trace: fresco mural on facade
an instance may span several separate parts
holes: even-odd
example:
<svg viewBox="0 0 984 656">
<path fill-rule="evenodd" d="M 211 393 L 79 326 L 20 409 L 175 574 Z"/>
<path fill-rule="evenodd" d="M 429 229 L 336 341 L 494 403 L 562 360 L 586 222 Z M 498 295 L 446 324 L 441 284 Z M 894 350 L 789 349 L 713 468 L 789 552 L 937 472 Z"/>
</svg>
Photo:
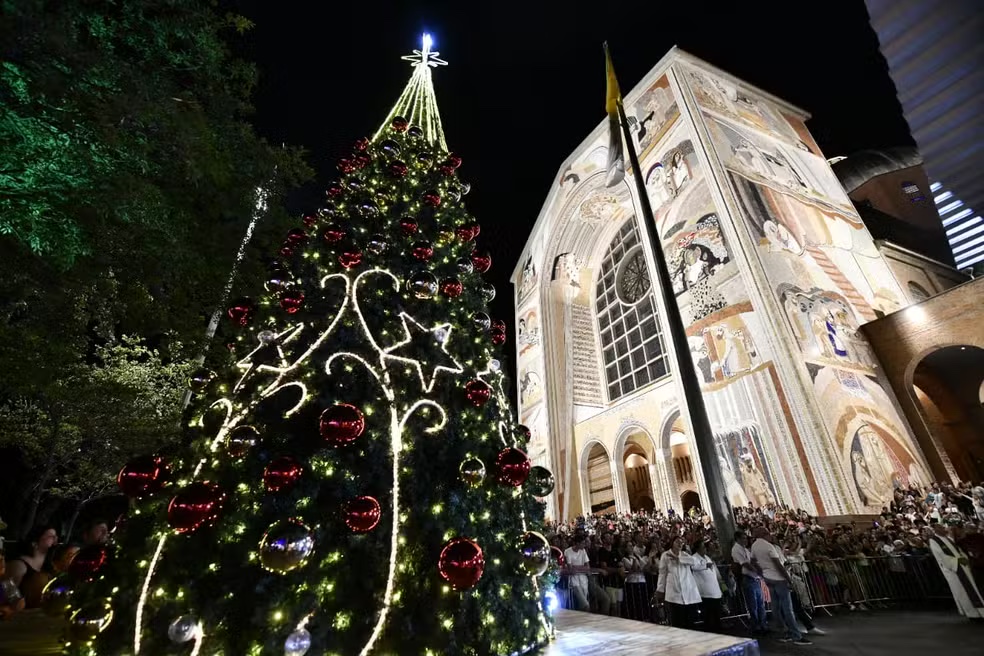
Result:
<svg viewBox="0 0 984 656">
<path fill-rule="evenodd" d="M 754 127 L 759 130 L 772 134 L 794 144 L 800 149 L 810 151 L 809 145 L 803 141 L 794 129 L 770 103 L 749 90 L 724 78 L 706 72 L 694 67 L 686 66 L 684 76 L 694 94 L 695 99 L 702 108 Z"/>
<path fill-rule="evenodd" d="M 517 323 L 517 344 L 519 357 L 525 358 L 534 356 L 533 350 L 540 346 L 541 340 L 540 324 L 537 307 L 532 307 L 521 313 Z"/>
<path fill-rule="evenodd" d="M 778 496 L 771 469 L 766 459 L 759 429 L 754 425 L 744 425 L 729 431 L 715 434 L 715 442 L 729 500 L 733 506 L 746 506 L 750 504 L 757 507 L 777 502 Z"/>
<path fill-rule="evenodd" d="M 740 125 L 726 122 L 705 114 L 705 121 L 716 151 L 724 166 L 756 181 L 775 186 L 784 191 L 803 195 L 838 208 L 850 210 L 852 206 L 850 200 L 837 179 L 824 159 L 814 154 L 804 145 L 798 148 L 788 143 Z"/>
<path fill-rule="evenodd" d="M 877 271 L 888 266 L 875 255 L 872 240 L 858 217 L 844 212 L 835 212 L 734 173 L 729 176 L 738 196 L 743 218 L 753 237 L 758 239 L 757 253 L 774 294 L 814 381 L 814 389 L 848 484 L 858 491 L 858 505 L 873 509 L 876 500 L 899 479 L 908 479 L 910 467 L 920 476 L 922 466 L 914 459 L 911 439 L 887 394 L 869 392 L 877 376 L 877 361 L 858 326 L 876 318 L 875 306 L 897 290 L 886 291 L 881 285 L 892 284 Z M 869 430 L 844 418 L 869 416 L 868 426 L 877 427 L 880 437 L 876 441 Z M 872 417 L 886 417 L 880 424 Z"/>
<path fill-rule="evenodd" d="M 663 75 L 646 90 L 627 110 L 627 119 L 631 130 L 636 140 L 638 152 L 644 156 L 650 146 L 657 143 L 670 128 L 679 116 L 679 109 L 675 98 L 671 90 L 667 76 Z"/>
<path fill-rule="evenodd" d="M 520 283 L 517 287 L 517 302 L 522 302 L 535 290 L 539 280 L 537 267 L 532 253 L 525 258 L 521 275 Z"/>
</svg>

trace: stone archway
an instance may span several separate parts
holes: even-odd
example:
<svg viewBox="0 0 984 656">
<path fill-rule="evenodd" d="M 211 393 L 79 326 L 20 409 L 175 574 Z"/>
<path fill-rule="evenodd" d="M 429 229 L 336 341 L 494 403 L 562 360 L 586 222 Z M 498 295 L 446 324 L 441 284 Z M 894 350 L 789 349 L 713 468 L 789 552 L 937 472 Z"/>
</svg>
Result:
<svg viewBox="0 0 984 656">
<path fill-rule="evenodd" d="M 984 476 L 984 411 L 980 397 L 984 379 L 984 349 L 968 345 L 953 345 L 936 349 L 924 355 L 915 366 L 909 391 L 926 426 L 933 438 L 944 450 L 958 477 L 963 480 L 981 480 Z"/>
<path fill-rule="evenodd" d="M 608 451 L 599 440 L 591 440 L 583 447 L 580 464 L 580 477 L 584 510 L 584 514 L 603 514 L 616 511 L 616 506 L 614 482 L 612 475 L 612 460 Z"/>
<path fill-rule="evenodd" d="M 649 432 L 640 426 L 631 426 L 624 429 L 616 441 L 614 452 L 620 490 L 619 501 L 620 511 L 652 510 L 659 505 L 656 501 L 659 497 L 657 483 L 658 475 L 654 467 L 657 451 L 656 444 Z"/>
</svg>

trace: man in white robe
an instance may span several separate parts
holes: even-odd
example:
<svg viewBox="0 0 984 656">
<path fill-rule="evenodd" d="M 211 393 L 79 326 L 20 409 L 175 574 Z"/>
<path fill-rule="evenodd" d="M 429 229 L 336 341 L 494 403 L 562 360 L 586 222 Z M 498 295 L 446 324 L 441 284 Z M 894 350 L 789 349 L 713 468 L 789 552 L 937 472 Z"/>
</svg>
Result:
<svg viewBox="0 0 984 656">
<path fill-rule="evenodd" d="M 974 580 L 967 555 L 949 538 L 946 527 L 940 523 L 933 523 L 934 534 L 931 538 L 929 546 L 932 554 L 936 560 L 950 588 L 960 614 L 971 619 L 984 619 L 984 600 Z"/>
</svg>

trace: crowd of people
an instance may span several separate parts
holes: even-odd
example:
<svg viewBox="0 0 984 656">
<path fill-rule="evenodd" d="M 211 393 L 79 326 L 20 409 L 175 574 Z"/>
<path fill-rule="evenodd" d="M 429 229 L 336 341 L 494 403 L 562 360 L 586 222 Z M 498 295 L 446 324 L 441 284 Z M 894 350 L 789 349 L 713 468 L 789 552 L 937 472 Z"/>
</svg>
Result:
<svg viewBox="0 0 984 656">
<path fill-rule="evenodd" d="M 93 519 L 82 524 L 78 543 L 59 544 L 57 529 L 46 525 L 37 526 L 28 534 L 15 555 L 8 558 L 5 549 L 0 548 L 0 621 L 24 609 L 41 607 L 44 588 L 53 577 L 67 570 L 81 547 L 107 543 L 110 536 L 109 526 L 107 520 Z"/>
<path fill-rule="evenodd" d="M 873 588 L 900 585 L 903 578 L 876 580 L 881 573 L 905 574 L 907 562 L 936 560 L 962 614 L 971 617 L 984 617 L 984 603 L 974 580 L 984 582 L 984 485 L 939 483 L 923 489 L 915 487 L 896 489 L 892 500 L 872 522 L 826 523 L 802 510 L 776 505 L 735 508 L 735 542 L 721 545 L 710 517 L 694 509 L 684 514 L 660 510 L 593 515 L 548 525 L 548 540 L 563 553 L 563 578 L 574 608 L 623 615 L 632 619 L 665 621 L 677 627 L 692 628 L 697 617 L 701 628 L 717 632 L 721 615 L 742 608 L 755 632 L 768 631 L 765 608 L 767 600 L 784 633 L 781 639 L 808 645 L 807 634 L 822 633 L 811 621 L 814 602 L 866 611 L 864 600 Z M 860 564 L 847 576 L 843 563 Z"/>
</svg>

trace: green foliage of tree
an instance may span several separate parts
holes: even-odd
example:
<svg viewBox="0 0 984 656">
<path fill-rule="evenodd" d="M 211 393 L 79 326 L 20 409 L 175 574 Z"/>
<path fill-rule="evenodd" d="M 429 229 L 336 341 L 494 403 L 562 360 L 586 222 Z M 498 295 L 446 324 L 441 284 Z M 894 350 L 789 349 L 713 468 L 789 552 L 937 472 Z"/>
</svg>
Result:
<svg viewBox="0 0 984 656">
<path fill-rule="evenodd" d="M 242 191 L 268 178 L 276 164 L 288 180 L 303 170 L 295 152 L 276 150 L 257 137 L 244 118 L 251 112 L 250 97 L 256 77 L 254 66 L 230 56 L 225 35 L 248 30 L 252 24 L 236 16 L 220 17 L 210 4 L 187 0 L 147 0 L 139 2 L 64 0 L 5 0 L 0 25 L 0 179 L 0 230 L 62 266 L 69 266 L 81 256 L 98 252 L 103 232 L 128 229 L 146 237 L 144 243 L 165 249 L 197 230 L 207 241 L 222 224 L 221 217 L 242 216 L 249 204 Z"/>
<path fill-rule="evenodd" d="M 239 286 L 254 286 L 264 270 L 256 252 L 268 252 L 282 237 L 289 219 L 275 200 L 311 175 L 299 150 L 272 146 L 257 135 L 249 122 L 256 68 L 232 56 L 228 44 L 253 26 L 243 17 L 221 14 L 215 4 L 189 0 L 0 0 L 0 402 L 19 408 L 35 407 L 44 399 L 59 399 L 101 360 L 102 348 L 123 344 L 123 335 L 139 336 L 167 362 L 187 362 L 201 353 L 207 319 L 218 305 L 238 247 L 256 206 L 256 189 L 262 185 L 271 201 L 240 269 Z M 32 488 L 37 473 L 28 469 L 0 479 L 0 511 L 22 534 L 30 515 L 14 502 L 25 487 Z M 32 433 L 37 444 L 0 436 L 14 456 L 45 469 L 29 453 L 46 439 L 44 424 Z M 91 402 L 94 417 L 103 410 L 97 394 L 83 394 L 74 403 Z M 130 414 L 149 412 L 152 405 L 136 404 Z M 209 356 L 222 361 L 226 349 L 218 348 Z M 148 417 L 130 416 L 126 421 L 146 424 Z M 47 496 L 70 492 L 55 486 Z M 98 439 L 99 431 L 78 439 Z"/>
<path fill-rule="evenodd" d="M 32 394 L 12 397 L 0 406 L 0 447 L 14 447 L 19 451 L 22 461 L 35 475 L 30 484 L 21 487 L 19 502 L 28 514 L 23 524 L 30 526 L 38 505 L 47 496 L 75 500 L 79 505 L 115 490 L 115 473 L 135 454 L 153 452 L 173 442 L 178 434 L 183 392 L 192 364 L 183 360 L 170 360 L 158 350 L 148 348 L 141 338 L 125 336 L 118 342 L 97 348 L 91 363 L 80 363 L 61 373 L 57 380 Z"/>
</svg>

